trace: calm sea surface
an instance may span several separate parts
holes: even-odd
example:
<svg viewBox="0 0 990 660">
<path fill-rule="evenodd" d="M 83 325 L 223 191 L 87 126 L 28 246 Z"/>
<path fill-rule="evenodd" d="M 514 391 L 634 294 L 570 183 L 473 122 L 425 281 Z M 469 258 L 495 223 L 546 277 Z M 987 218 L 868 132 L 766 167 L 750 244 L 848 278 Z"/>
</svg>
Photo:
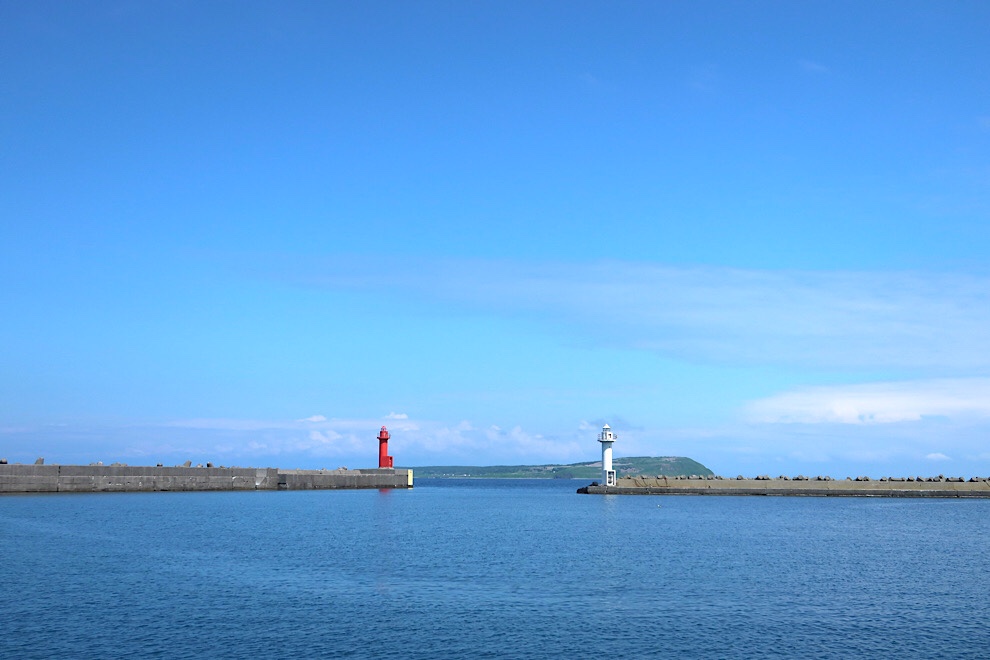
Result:
<svg viewBox="0 0 990 660">
<path fill-rule="evenodd" d="M 985 657 L 990 651 L 990 501 L 658 496 L 586 496 L 574 492 L 587 481 L 419 480 L 412 491 L 335 491 L 0 496 L 0 658 L 98 657 L 372 657 L 393 658 L 593 656 L 727 658 L 774 657 Z"/>
</svg>

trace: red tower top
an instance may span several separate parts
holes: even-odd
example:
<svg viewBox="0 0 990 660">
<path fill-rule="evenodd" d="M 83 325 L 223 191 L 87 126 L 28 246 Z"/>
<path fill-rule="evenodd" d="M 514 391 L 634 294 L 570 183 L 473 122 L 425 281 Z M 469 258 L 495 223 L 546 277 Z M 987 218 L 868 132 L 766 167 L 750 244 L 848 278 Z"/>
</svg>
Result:
<svg viewBox="0 0 990 660">
<path fill-rule="evenodd" d="M 387 428 L 383 425 L 379 434 L 377 438 L 381 441 L 386 441 L 390 438 Z"/>
</svg>

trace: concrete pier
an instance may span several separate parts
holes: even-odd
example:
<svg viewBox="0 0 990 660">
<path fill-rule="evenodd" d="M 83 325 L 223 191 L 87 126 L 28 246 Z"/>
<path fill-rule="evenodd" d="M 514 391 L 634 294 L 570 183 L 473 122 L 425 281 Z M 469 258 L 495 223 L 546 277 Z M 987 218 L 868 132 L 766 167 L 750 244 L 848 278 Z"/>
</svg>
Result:
<svg viewBox="0 0 990 660">
<path fill-rule="evenodd" d="M 414 485 L 412 469 L 308 470 L 283 470 L 276 468 L 175 467 L 126 466 L 120 465 L 102 466 L 0 464 L 0 493 L 83 492 L 137 492 L 271 490 L 348 489 L 375 488 L 410 488 Z"/>
<path fill-rule="evenodd" d="M 827 477 L 734 478 L 710 477 L 659 477 L 627 477 L 618 479 L 615 486 L 603 486 L 596 483 L 579 489 L 577 493 L 592 494 L 648 495 L 748 495 L 781 496 L 869 497 L 990 498 L 990 478 L 973 478 L 969 479 L 937 477 L 927 478 L 887 478 L 876 480 L 864 478 L 835 480 Z"/>
<path fill-rule="evenodd" d="M 278 470 L 278 489 L 283 490 L 333 489 L 386 488 L 411 488 L 413 484 L 413 469 L 381 468 L 377 469 L 329 470 Z"/>
</svg>

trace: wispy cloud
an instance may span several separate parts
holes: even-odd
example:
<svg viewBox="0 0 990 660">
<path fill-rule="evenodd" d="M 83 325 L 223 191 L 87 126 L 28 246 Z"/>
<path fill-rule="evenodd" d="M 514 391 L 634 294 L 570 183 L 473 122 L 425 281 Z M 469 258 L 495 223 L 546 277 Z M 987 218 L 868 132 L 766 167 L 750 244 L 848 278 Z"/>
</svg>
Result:
<svg viewBox="0 0 990 660">
<path fill-rule="evenodd" d="M 308 420 L 300 420 L 277 422 L 262 420 L 219 418 L 191 418 L 168 422 L 163 425 L 167 427 L 198 429 L 216 431 L 254 431 L 283 428 L 296 428 L 304 424 Z"/>
<path fill-rule="evenodd" d="M 670 439 L 663 443 L 669 453 L 694 457 L 718 472 L 751 474 L 755 472 L 768 473 L 778 470 L 780 474 L 824 474 L 840 477 L 860 474 L 889 475 L 929 474 L 929 466 L 935 459 L 953 466 L 961 474 L 978 475 L 990 472 L 990 456 L 983 450 L 990 425 L 986 418 L 974 419 L 966 423 L 951 423 L 941 419 L 924 418 L 918 421 L 893 422 L 882 424 L 806 423 L 775 424 L 771 423 L 732 424 L 719 428 L 665 430 L 662 436 Z"/>
<path fill-rule="evenodd" d="M 871 383 L 839 386 L 811 387 L 776 395 L 750 403 L 744 412 L 751 421 L 763 423 L 812 423 L 869 424 L 920 421 L 926 418 L 990 418 L 990 378 L 966 378 L 919 381 Z"/>
<path fill-rule="evenodd" d="M 874 369 L 879 368 L 915 369 L 921 372 L 985 375 L 990 365 L 990 278 L 963 274 L 784 271 L 750 270 L 712 267 L 680 268 L 615 261 L 579 264 L 449 260 L 430 262 L 395 263 L 366 275 L 345 265 L 313 266 L 296 278 L 312 285 L 340 289 L 363 289 L 439 307 L 448 314 L 463 310 L 534 318 L 584 341 L 653 351 L 686 359 L 729 363 Z"/>
<path fill-rule="evenodd" d="M 800 68 L 806 72 L 816 74 L 825 74 L 830 73 L 830 69 L 828 67 L 816 62 L 806 59 L 802 59 L 797 62 Z"/>
<path fill-rule="evenodd" d="M 53 462 L 73 462 L 145 460 L 181 463 L 186 460 L 222 464 L 326 467 L 325 463 L 355 467 L 370 466 L 377 458 L 377 432 L 386 420 L 392 435 L 390 449 L 400 465 L 449 464 L 513 464 L 578 461 L 593 457 L 597 448 L 587 433 L 577 427 L 552 436 L 515 424 L 503 428 L 497 425 L 479 426 L 467 420 L 454 422 L 414 419 L 403 413 L 390 420 L 383 418 L 336 418 L 284 420 L 220 419 L 187 419 L 158 424 L 118 426 L 68 426 L 54 437 L 43 428 L 0 429 L 0 435 L 24 434 L 33 444 L 32 452 L 41 450 Z M 86 456 L 76 455 L 80 446 L 86 446 Z M 18 455 L 10 459 L 24 461 L 29 457 Z"/>
<path fill-rule="evenodd" d="M 990 425 L 987 417 L 974 417 L 962 423 L 924 416 L 921 420 L 882 423 L 781 423 L 737 422 L 715 427 L 682 428 L 653 425 L 645 427 L 610 419 L 619 435 L 616 456 L 689 456 L 723 475 L 775 473 L 786 474 L 874 475 L 927 474 L 933 461 L 946 465 L 959 474 L 990 474 L 990 455 L 985 448 Z M 137 464 L 180 464 L 185 461 L 259 467 L 369 467 L 377 463 L 377 433 L 383 418 L 330 419 L 317 423 L 294 420 L 225 420 L 119 426 L 69 424 L 54 435 L 48 427 L 0 429 L 0 444 L 17 433 L 17 445 L 8 445 L 5 455 L 10 461 L 31 462 L 40 455 L 48 462 L 65 464 L 122 461 Z M 594 420 L 577 421 L 568 428 L 554 428 L 552 434 L 537 423 L 476 424 L 467 419 L 458 422 L 408 418 L 405 429 L 394 423 L 390 450 L 399 466 L 567 463 L 597 460 L 600 449 L 595 439 L 602 423 Z"/>
</svg>

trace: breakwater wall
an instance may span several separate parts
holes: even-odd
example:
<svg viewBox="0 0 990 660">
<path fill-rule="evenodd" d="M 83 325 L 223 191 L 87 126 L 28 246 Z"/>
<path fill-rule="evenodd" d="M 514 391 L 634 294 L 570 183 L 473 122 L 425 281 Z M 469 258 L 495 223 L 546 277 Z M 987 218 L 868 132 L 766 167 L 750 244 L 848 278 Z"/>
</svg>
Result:
<svg viewBox="0 0 990 660">
<path fill-rule="evenodd" d="M 990 498 L 990 478 L 974 477 L 970 479 L 937 477 L 929 478 L 887 478 L 876 480 L 865 478 L 834 480 L 828 477 L 805 478 L 769 477 L 728 479 L 720 477 L 627 477 L 618 479 L 615 486 L 605 487 L 597 483 L 578 489 L 577 493 L 592 494 L 648 495 L 750 495 L 773 496 L 872 497 L 986 498 Z"/>
<path fill-rule="evenodd" d="M 413 471 L 408 469 L 302 470 L 284 470 L 276 468 L 158 467 L 113 465 L 109 466 L 95 466 L 0 464 L 0 493 L 83 492 L 131 492 L 285 490 L 389 488 L 411 488 L 413 484 Z"/>
</svg>

